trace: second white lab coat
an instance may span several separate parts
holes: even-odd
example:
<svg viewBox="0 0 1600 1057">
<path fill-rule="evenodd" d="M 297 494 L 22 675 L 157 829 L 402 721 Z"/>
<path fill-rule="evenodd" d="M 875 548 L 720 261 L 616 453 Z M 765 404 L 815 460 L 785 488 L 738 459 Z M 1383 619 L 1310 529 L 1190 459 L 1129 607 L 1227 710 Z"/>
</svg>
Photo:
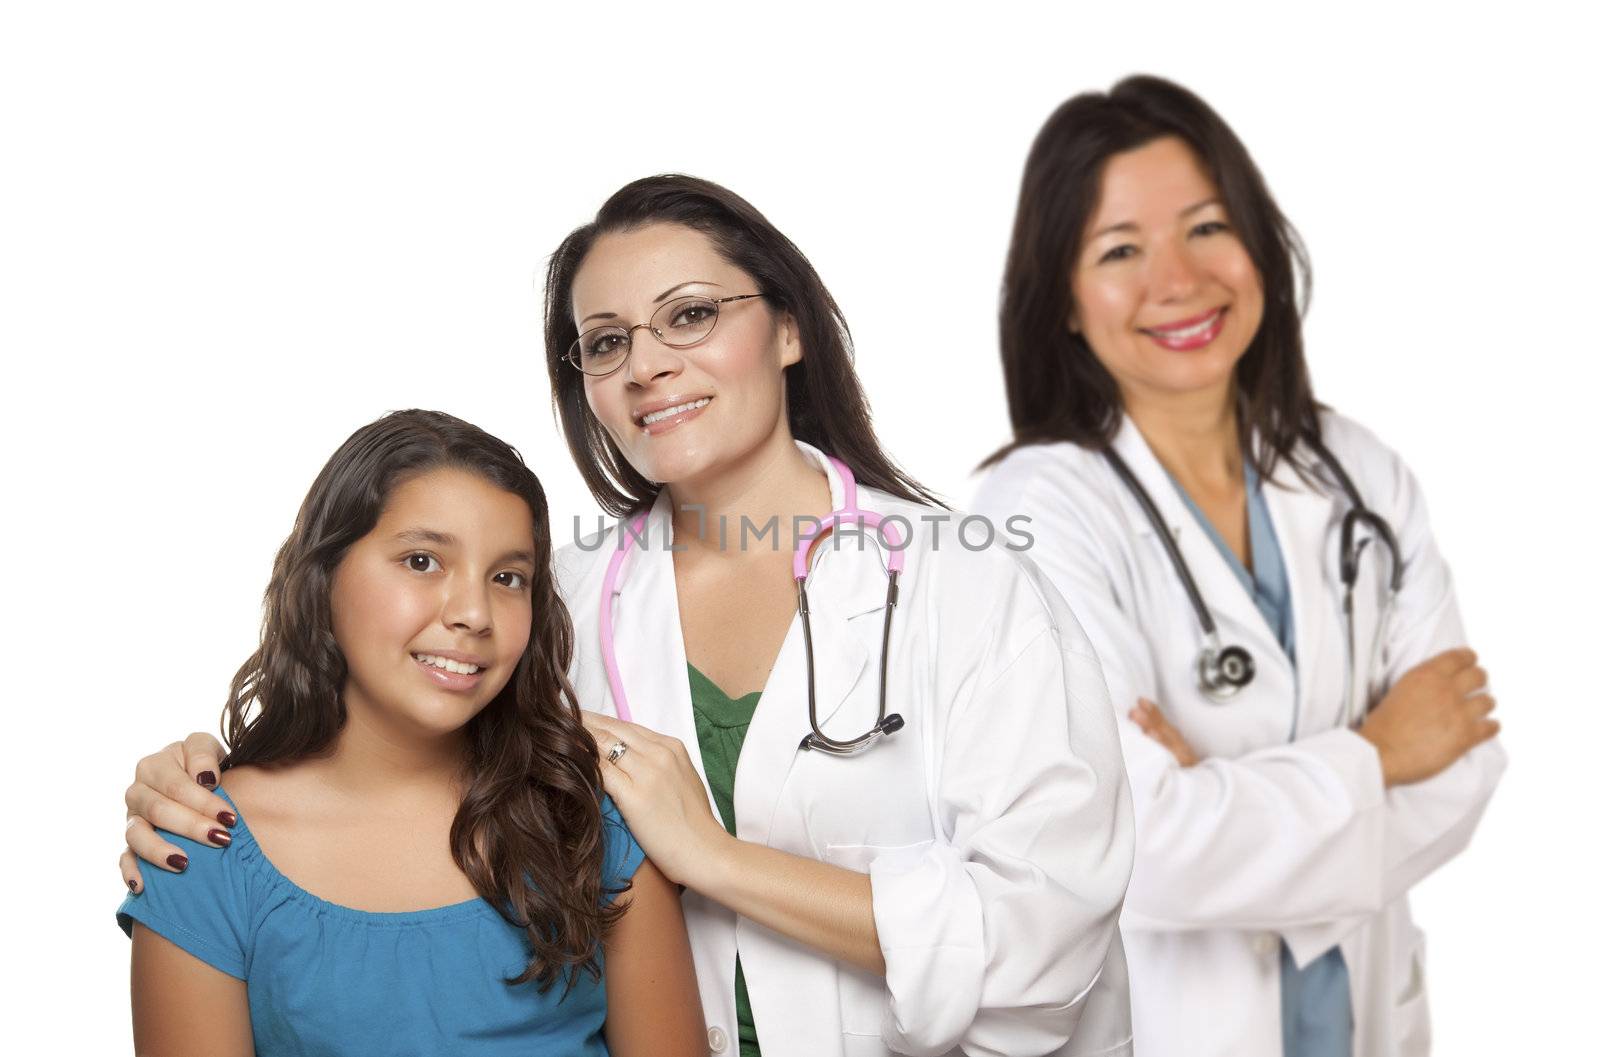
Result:
<svg viewBox="0 0 1600 1057">
<path fill-rule="evenodd" d="M 1137 833 L 1136 863 L 1122 918 L 1130 966 L 1136 1042 L 1142 1057 L 1264 1057 L 1281 1054 L 1279 937 L 1302 966 L 1338 944 L 1349 967 L 1357 1057 L 1415 1057 L 1429 1049 L 1423 933 L 1411 921 L 1406 892 L 1465 847 L 1506 764 L 1498 739 L 1483 744 L 1430 781 L 1384 790 L 1376 749 L 1339 722 L 1346 691 L 1346 644 L 1338 576 L 1339 524 L 1350 504 L 1335 483 L 1312 489 L 1284 465 L 1262 486 L 1290 582 L 1297 659 L 1292 665 L 1263 617 L 1130 420 L 1113 442 L 1170 527 L 1226 643 L 1246 646 L 1257 662 L 1254 681 L 1226 704 L 1212 703 L 1196 687 L 1200 627 L 1171 562 L 1136 499 L 1099 454 L 1065 443 L 1024 447 L 1007 456 L 983 481 L 973 508 L 994 520 L 1027 514 L 1036 543 L 1029 552 L 1067 598 L 1089 633 L 1108 680 L 1134 792 Z M 1435 546 L 1418 488 L 1401 461 L 1364 429 L 1332 413 L 1324 419 L 1325 443 L 1350 473 L 1367 506 L 1388 520 L 1398 536 L 1405 576 L 1384 642 L 1376 654 L 1369 648 L 1389 560 L 1380 544 L 1365 548 L 1355 605 L 1359 680 L 1373 679 L 1380 692 L 1417 663 L 1466 641 L 1447 569 Z M 1141 695 L 1154 701 L 1204 761 L 1185 769 L 1126 715 Z"/>
<path fill-rule="evenodd" d="M 935 511 L 862 487 L 860 506 L 913 523 L 890 648 L 889 709 L 904 716 L 906 727 L 857 756 L 841 758 L 797 748 L 809 730 L 804 649 L 797 617 L 782 646 L 738 759 L 734 794 L 739 838 L 869 874 L 887 980 L 838 962 L 687 890 L 683 902 L 713 1053 L 737 1052 L 733 970 L 740 955 L 764 1057 L 957 1053 L 1017 1057 L 1032 1053 L 1129 1053 L 1126 969 L 1115 923 L 1132 862 L 1132 816 L 1116 729 L 1097 662 L 1074 616 L 1035 568 L 1000 548 L 970 553 L 946 529 L 937 552 L 919 518 Z M 848 534 L 820 545 L 809 583 L 820 724 L 835 738 L 856 737 L 875 722 L 886 576 L 878 550 Z M 616 653 L 634 720 L 681 741 L 704 778 L 693 718 L 671 553 L 669 505 L 664 494 L 649 515 L 647 542 L 629 553 L 616 599 Z M 576 626 L 575 688 L 584 707 L 615 712 L 599 651 L 598 612 L 604 572 L 616 544 L 614 529 L 558 553 L 557 574 Z M 838 477 L 826 466 L 836 507 L 843 499 Z M 812 464 L 826 467 L 818 451 L 801 445 Z"/>
</svg>

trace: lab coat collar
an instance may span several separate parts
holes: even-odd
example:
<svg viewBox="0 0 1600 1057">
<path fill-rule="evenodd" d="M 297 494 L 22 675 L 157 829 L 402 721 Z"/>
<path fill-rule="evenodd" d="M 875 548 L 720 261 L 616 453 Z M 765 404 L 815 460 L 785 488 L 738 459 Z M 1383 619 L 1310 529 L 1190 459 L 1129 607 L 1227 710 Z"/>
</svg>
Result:
<svg viewBox="0 0 1600 1057">
<path fill-rule="evenodd" d="M 1248 641 L 1241 643 L 1258 658 L 1274 657 L 1283 665 L 1293 667 L 1289 658 L 1249 594 L 1187 503 L 1131 417 L 1125 414 L 1112 445 L 1147 492 L 1171 533 L 1227 646 L 1236 635 L 1229 626 L 1250 632 Z M 1277 482 L 1263 479 L 1262 486 L 1290 575 L 1291 602 L 1299 640 L 1306 607 L 1304 570 L 1295 567 L 1303 558 L 1295 544 L 1296 534 L 1285 525 L 1280 502 L 1274 502 Z M 1147 538 L 1147 546 L 1160 549 L 1159 535 L 1130 489 L 1113 475 L 1113 487 L 1136 533 Z M 1160 561 L 1170 567 L 1171 563 L 1163 551 Z M 1179 579 L 1177 569 L 1169 569 L 1174 582 Z M 1196 617 L 1196 635 L 1201 634 Z"/>
<path fill-rule="evenodd" d="M 1132 418 L 1123 412 L 1120 426 L 1110 446 L 1123 460 L 1148 494 L 1168 527 L 1181 525 L 1191 518 L 1186 506 Z M 1114 491 L 1136 533 L 1155 537 L 1156 530 L 1134 495 L 1118 478 L 1113 477 Z M 1107 474 L 1113 473 L 1108 465 Z"/>
<path fill-rule="evenodd" d="M 1319 643 L 1326 620 L 1337 618 L 1327 605 L 1337 561 L 1338 516 L 1345 501 L 1337 486 L 1314 487 L 1303 480 L 1293 468 L 1280 462 L 1271 477 L 1261 479 L 1262 493 L 1285 561 L 1297 644 Z M 1125 415 L 1113 445 L 1151 495 L 1153 501 L 1175 536 L 1201 592 L 1221 628 L 1228 623 L 1253 632 L 1247 646 L 1259 657 L 1277 656 L 1285 664 L 1291 663 L 1254 603 L 1212 543 L 1131 418 Z M 1293 662 L 1298 716 L 1305 719 L 1312 689 L 1328 679 L 1344 678 L 1334 657 L 1301 646 Z M 1130 491 L 1116 480 L 1115 487 L 1133 525 L 1156 546 L 1155 531 Z M 1316 466 L 1317 461 L 1302 443 L 1294 453 Z M 1307 723 L 1295 721 L 1290 728 L 1306 734 Z"/>
<path fill-rule="evenodd" d="M 1110 446 L 1121 456 L 1144 487 L 1169 526 L 1185 525 L 1193 521 L 1196 529 L 1204 531 L 1133 420 L 1125 414 Z M 1296 457 L 1309 458 L 1322 487 L 1311 487 L 1290 467 L 1281 463 L 1272 476 L 1261 480 L 1263 493 L 1276 526 L 1280 509 L 1286 513 L 1293 507 L 1317 511 L 1324 520 L 1332 517 L 1336 496 L 1342 496 L 1337 484 L 1303 443 L 1295 448 Z M 1116 492 L 1136 531 L 1151 536 L 1157 534 L 1134 495 L 1118 481 Z M 1280 538 L 1280 545 L 1287 546 L 1288 542 Z"/>
<path fill-rule="evenodd" d="M 683 742 L 697 771 L 705 778 L 690 701 L 672 554 L 672 512 L 670 494 L 663 488 L 648 513 L 645 527 L 647 547 L 634 544 L 623 579 L 623 599 L 617 608 L 617 655 L 632 699 L 649 691 L 660 696 L 662 707 L 650 709 L 648 726 Z M 843 534 L 837 549 L 829 539 L 817 545 L 808 581 L 819 726 L 835 737 L 854 737 L 865 730 L 833 730 L 827 724 L 860 682 L 881 641 L 876 624 L 857 618 L 883 609 L 887 590 L 886 572 L 872 537 L 858 551 L 853 534 Z M 736 770 L 735 793 L 737 832 L 739 838 L 767 844 L 780 795 L 799 754 L 801 739 L 810 732 L 804 638 L 796 616 L 782 644 L 747 733 Z M 808 444 L 796 443 L 809 463 L 827 474 L 834 509 L 844 501 L 842 480 L 821 452 Z M 857 506 L 882 514 L 881 494 L 858 486 Z M 627 622 L 629 614 L 657 625 L 646 630 Z M 630 608 L 628 594 L 639 600 Z"/>
<path fill-rule="evenodd" d="M 848 525 L 816 545 L 813 551 L 808 587 L 815 608 L 817 592 L 826 583 L 829 605 L 837 612 L 850 619 L 881 610 L 885 606 L 887 585 L 886 553 L 879 549 L 876 530 L 864 528 L 865 537 Z M 830 460 L 818 449 L 804 442 L 796 441 L 796 445 L 810 465 L 823 471 L 828 478 L 832 508 L 836 511 L 842 508 L 845 500 L 843 481 Z M 885 494 L 857 482 L 857 508 L 886 516 L 890 513 Z M 910 531 L 916 533 L 921 527 L 913 525 Z"/>
<path fill-rule="evenodd" d="M 830 607 L 851 619 L 883 608 L 886 598 L 886 557 L 875 544 L 876 532 L 866 528 L 865 542 L 858 546 L 860 534 L 848 526 L 813 547 L 808 587 L 814 606 L 824 583 Z M 673 509 L 669 490 L 663 487 L 651 505 L 640 538 L 649 542 L 647 550 L 669 555 L 674 541 Z M 844 485 L 839 473 L 823 452 L 806 442 L 794 441 L 806 462 L 827 476 L 833 511 L 841 509 L 845 500 Z M 857 483 L 857 506 L 862 509 L 885 515 L 884 493 Z M 728 525 L 729 546 L 736 546 L 740 526 Z M 627 562 L 635 564 L 640 547 L 636 542 Z M 621 531 L 627 531 L 631 518 L 625 520 Z M 914 534 L 920 527 L 913 525 L 909 532 Z M 624 577 L 632 576 L 630 570 L 624 570 Z M 876 581 L 871 577 L 876 568 Z M 708 526 L 708 534 L 716 530 Z"/>
</svg>

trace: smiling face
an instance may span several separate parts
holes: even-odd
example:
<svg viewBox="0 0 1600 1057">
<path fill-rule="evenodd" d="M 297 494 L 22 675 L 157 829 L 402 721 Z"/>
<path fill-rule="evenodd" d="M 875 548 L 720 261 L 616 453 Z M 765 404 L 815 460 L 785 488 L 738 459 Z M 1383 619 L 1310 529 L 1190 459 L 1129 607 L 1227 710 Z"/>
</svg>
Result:
<svg viewBox="0 0 1600 1057">
<path fill-rule="evenodd" d="M 1102 176 L 1100 196 L 1072 273 L 1073 311 L 1069 326 L 1081 334 L 1117 383 L 1125 403 L 1176 395 L 1207 394 L 1225 401 L 1234 368 L 1260 327 L 1264 308 L 1261 279 L 1245 247 L 1234 232 L 1218 189 L 1194 152 L 1179 138 L 1165 137 L 1109 158 Z"/>
<path fill-rule="evenodd" d="M 688 348 L 669 348 L 644 326 L 632 332 L 632 351 L 620 369 L 602 377 L 584 377 L 588 406 L 633 468 L 650 480 L 667 485 L 699 479 L 757 453 L 790 443 L 783 370 L 802 358 L 797 330 L 789 316 L 774 312 L 763 298 L 725 303 L 708 338 Z M 720 256 L 708 235 L 682 225 L 662 223 L 599 236 L 573 278 L 572 304 L 579 333 L 613 322 L 626 328 L 648 321 L 663 303 L 689 294 L 715 299 L 759 292 L 755 279 Z"/>
<path fill-rule="evenodd" d="M 528 643 L 532 619 L 529 588 L 535 551 L 533 518 L 526 501 L 466 470 L 437 468 L 394 487 L 374 529 L 351 546 L 335 572 L 331 589 L 332 629 L 349 668 L 343 694 L 347 709 L 404 736 L 438 737 L 458 731 L 505 687 Z"/>
</svg>

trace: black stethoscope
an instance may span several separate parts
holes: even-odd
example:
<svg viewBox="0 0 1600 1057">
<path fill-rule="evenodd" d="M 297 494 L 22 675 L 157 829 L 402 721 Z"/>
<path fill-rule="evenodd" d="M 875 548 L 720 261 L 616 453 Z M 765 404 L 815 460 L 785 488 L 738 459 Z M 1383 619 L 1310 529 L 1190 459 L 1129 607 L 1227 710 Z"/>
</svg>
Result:
<svg viewBox="0 0 1600 1057">
<path fill-rule="evenodd" d="M 799 535 L 792 563 L 793 578 L 797 586 L 799 615 L 804 639 L 809 717 L 812 732 L 800 741 L 799 750 L 816 750 L 836 756 L 850 756 L 905 727 L 905 719 L 898 713 L 888 713 L 887 690 L 891 621 L 899 602 L 899 580 L 905 566 L 905 547 L 891 518 L 860 508 L 855 476 L 846 462 L 826 455 L 839 477 L 844 498 L 844 505 Z M 881 647 L 877 721 L 864 734 L 841 741 L 825 735 L 819 724 L 809 596 L 807 592 L 810 555 L 816 542 L 830 531 L 849 527 L 864 533 L 869 527 L 882 533 L 878 545 L 888 551 L 885 566 L 887 581 Z M 619 541 L 602 580 L 599 625 L 600 648 L 610 692 L 619 719 L 634 722 L 616 656 L 613 604 L 621 589 L 623 561 L 635 542 L 644 538 L 647 514 L 639 513 L 627 527 L 619 526 Z M 618 741 L 607 757 L 614 764 L 626 750 L 626 743 Z"/>
<path fill-rule="evenodd" d="M 1341 522 L 1339 573 L 1343 591 L 1347 652 L 1347 695 L 1343 722 L 1355 722 L 1365 711 L 1364 703 L 1357 702 L 1354 606 L 1354 592 L 1362 550 L 1375 538 L 1380 539 L 1390 555 L 1389 600 L 1383 608 L 1375 633 L 1374 643 L 1382 642 L 1393 600 L 1402 584 L 1402 567 L 1396 538 L 1388 523 L 1365 505 L 1351 477 L 1318 438 L 1307 435 L 1304 439 L 1335 478 L 1352 505 Z M 1224 703 L 1251 682 L 1257 669 L 1251 653 L 1241 645 L 1222 645 L 1217 626 L 1171 533 L 1149 495 L 1120 455 L 1108 446 L 1103 453 L 1108 463 L 1135 497 L 1158 536 L 1182 584 L 1202 629 L 1202 648 L 1197 663 L 1197 683 L 1203 694 L 1215 703 Z M 1373 535 L 1356 540 L 1356 528 L 1365 524 Z"/>
</svg>

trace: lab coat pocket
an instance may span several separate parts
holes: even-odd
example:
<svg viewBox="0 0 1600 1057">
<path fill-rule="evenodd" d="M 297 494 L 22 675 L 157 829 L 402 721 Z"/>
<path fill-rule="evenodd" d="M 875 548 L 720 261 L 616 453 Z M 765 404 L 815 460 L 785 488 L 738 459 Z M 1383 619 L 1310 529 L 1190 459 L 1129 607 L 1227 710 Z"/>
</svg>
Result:
<svg viewBox="0 0 1600 1057">
<path fill-rule="evenodd" d="M 1415 931 L 1415 943 L 1411 954 L 1397 966 L 1396 981 L 1396 1002 L 1392 1019 L 1395 1042 L 1395 1052 L 1403 1057 L 1428 1054 L 1431 1046 L 1431 1031 L 1426 992 L 1425 951 L 1425 936 L 1419 931 Z"/>
<path fill-rule="evenodd" d="M 888 1013 L 888 995 L 884 979 L 878 975 L 841 963 L 838 967 L 840 1021 L 844 1037 L 844 1052 L 850 1056 L 886 1054 L 881 1038 Z M 827 844 L 824 849 L 823 861 L 859 873 L 868 873 L 872 864 L 882 858 L 917 859 L 934 841 L 926 840 L 903 845 Z"/>
</svg>

